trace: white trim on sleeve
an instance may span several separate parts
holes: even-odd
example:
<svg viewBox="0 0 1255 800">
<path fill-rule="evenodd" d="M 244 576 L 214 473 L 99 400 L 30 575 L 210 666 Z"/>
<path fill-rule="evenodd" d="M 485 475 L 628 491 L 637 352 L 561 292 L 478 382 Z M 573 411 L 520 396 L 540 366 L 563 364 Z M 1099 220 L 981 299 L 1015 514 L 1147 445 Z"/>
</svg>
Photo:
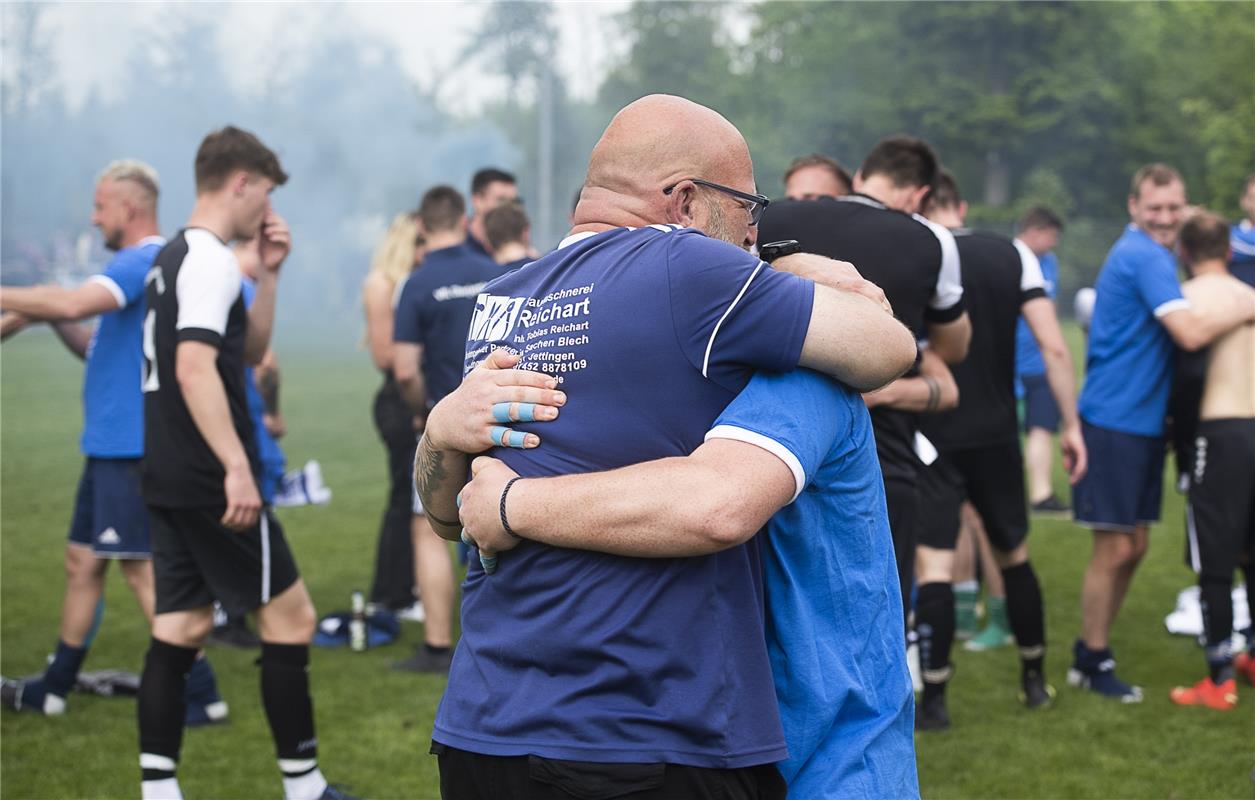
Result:
<svg viewBox="0 0 1255 800">
<path fill-rule="evenodd" d="M 941 267 L 939 271 L 933 297 L 928 305 L 935 310 L 943 310 L 952 308 L 962 299 L 963 291 L 961 279 L 961 264 L 958 249 L 952 232 L 947 228 L 916 213 L 913 218 L 928 227 L 937 239 L 941 249 Z"/>
<path fill-rule="evenodd" d="M 1034 252 L 1020 239 L 1016 238 L 1013 243 L 1020 256 L 1022 271 L 1020 288 L 1021 292 L 1039 288 L 1045 291 L 1045 282 L 1039 260 Z"/>
<path fill-rule="evenodd" d="M 746 292 L 749 286 L 765 265 L 761 259 L 753 271 L 729 306 L 716 324 L 708 341 L 703 360 L 702 373 L 703 377 L 708 377 L 708 364 L 715 339 L 722 324 L 730 314 Z"/>
<path fill-rule="evenodd" d="M 111 294 L 117 304 L 118 310 L 124 309 L 128 305 L 126 296 L 122 289 L 114 280 L 103 274 L 99 274 L 90 277 L 87 282 L 99 284 Z"/>
<path fill-rule="evenodd" d="M 1156 319 L 1161 319 L 1168 314 L 1180 310 L 1190 309 L 1190 304 L 1188 300 L 1184 298 L 1179 298 L 1163 302 L 1152 311 Z"/>
<path fill-rule="evenodd" d="M 799 459 L 784 445 L 777 441 L 757 432 L 731 425 L 719 425 L 706 432 L 705 441 L 713 439 L 725 439 L 739 441 L 756 446 L 778 457 L 792 472 L 795 482 L 795 493 L 789 502 L 795 501 L 807 484 L 807 478 Z"/>
<path fill-rule="evenodd" d="M 185 235 L 188 245 L 188 252 L 179 268 L 176 283 L 176 293 L 178 308 L 177 330 L 192 328 L 210 330 L 222 336 L 225 332 L 231 308 L 242 292 L 242 277 L 234 254 L 211 233 L 190 229 Z"/>
</svg>

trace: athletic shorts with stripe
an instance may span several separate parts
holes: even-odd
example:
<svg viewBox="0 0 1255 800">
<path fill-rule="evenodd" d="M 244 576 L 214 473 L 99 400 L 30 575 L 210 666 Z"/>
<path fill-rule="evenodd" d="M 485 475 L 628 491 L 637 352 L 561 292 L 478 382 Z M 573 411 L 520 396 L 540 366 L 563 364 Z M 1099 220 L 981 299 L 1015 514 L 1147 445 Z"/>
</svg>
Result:
<svg viewBox="0 0 1255 800">
<path fill-rule="evenodd" d="M 921 471 L 920 486 L 921 507 L 917 542 L 921 545 L 943 550 L 954 550 L 960 526 L 960 506 L 964 500 L 970 501 L 980 516 L 991 544 L 1002 552 L 1014 551 L 1028 534 L 1028 525 L 1022 454 L 1017 440 L 1004 444 L 942 452 L 934 463 Z"/>
<path fill-rule="evenodd" d="M 291 586 L 300 576 L 280 525 L 268 508 L 263 510 L 256 525 L 243 532 L 231 531 L 220 523 L 224 508 L 169 508 L 150 506 L 157 614 L 205 607 L 217 599 L 228 613 L 242 613 L 262 606 Z"/>
<path fill-rule="evenodd" d="M 1191 568 L 1201 575 L 1230 581 L 1242 555 L 1255 560 L 1255 419 L 1201 420 L 1196 431 L 1194 468 L 1190 478 L 1189 500 L 1187 508 L 1187 540 Z"/>
</svg>

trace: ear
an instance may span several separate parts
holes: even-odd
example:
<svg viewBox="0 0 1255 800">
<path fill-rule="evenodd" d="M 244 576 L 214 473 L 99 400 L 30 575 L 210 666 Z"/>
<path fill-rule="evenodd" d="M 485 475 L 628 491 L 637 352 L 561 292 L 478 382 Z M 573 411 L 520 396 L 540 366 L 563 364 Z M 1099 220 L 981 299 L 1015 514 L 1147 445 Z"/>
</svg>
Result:
<svg viewBox="0 0 1255 800">
<path fill-rule="evenodd" d="M 969 206 L 966 200 L 960 200 L 958 208 L 959 215 L 961 220 L 965 219 L 969 209 Z"/>
<path fill-rule="evenodd" d="M 668 222 L 680 224 L 686 227 L 691 226 L 694 221 L 694 206 L 696 195 L 695 186 L 691 181 L 685 180 L 676 184 L 670 195 L 666 195 L 666 212 Z"/>
<path fill-rule="evenodd" d="M 233 194 L 238 196 L 242 194 L 248 185 L 250 176 L 248 172 L 241 170 L 235 173 L 230 180 L 230 184 Z"/>
<path fill-rule="evenodd" d="M 923 213 L 924 200 L 929 193 L 931 188 L 930 186 L 920 186 L 910 191 L 909 197 L 911 207 L 915 208 L 917 213 Z"/>
<path fill-rule="evenodd" d="M 1134 216 L 1137 199 L 1134 195 L 1130 194 L 1127 200 L 1127 209 L 1130 217 Z"/>
</svg>

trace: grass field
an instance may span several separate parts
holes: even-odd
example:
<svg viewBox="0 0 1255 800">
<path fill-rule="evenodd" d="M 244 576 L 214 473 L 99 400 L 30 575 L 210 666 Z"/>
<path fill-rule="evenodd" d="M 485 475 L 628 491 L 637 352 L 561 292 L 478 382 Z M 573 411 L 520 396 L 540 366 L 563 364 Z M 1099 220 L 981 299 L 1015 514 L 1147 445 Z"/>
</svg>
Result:
<svg viewBox="0 0 1255 800">
<path fill-rule="evenodd" d="M 1079 622 L 1078 593 L 1090 536 L 1066 521 L 1036 521 L 1031 542 L 1048 603 L 1049 673 L 1059 690 L 1058 706 L 1044 713 L 1028 714 L 1015 703 L 1017 666 L 1012 648 L 978 655 L 959 650 L 950 703 L 955 729 L 919 740 L 919 778 L 926 798 L 1251 798 L 1255 752 L 1255 690 L 1243 689 L 1245 705 L 1228 714 L 1172 707 L 1167 690 L 1203 674 L 1202 654 L 1191 640 L 1166 634 L 1161 621 L 1191 576 L 1182 565 L 1182 501 L 1167 490 L 1163 519 L 1117 626 L 1113 642 L 1124 676 L 1146 686 L 1146 702 L 1125 707 L 1064 687 L 1064 675 Z M 63 581 L 61 555 L 81 461 L 78 451 L 80 366 L 44 331 L 33 331 L 4 345 L 0 371 L 0 671 L 9 676 L 38 672 L 55 643 Z M 281 342 L 288 455 L 294 463 L 317 457 L 335 496 L 330 506 L 279 511 L 319 611 L 346 608 L 351 590 L 368 586 L 385 490 L 384 454 L 370 423 L 369 408 L 377 380 L 362 353 L 286 353 Z M 434 711 L 444 679 L 391 672 L 386 666 L 421 638 L 418 626 L 407 623 L 401 644 L 362 654 L 315 648 L 312 671 L 323 771 L 331 778 L 370 798 L 436 798 L 436 762 L 427 753 Z M 138 795 L 135 712 L 132 700 L 74 696 L 68 715 L 58 720 L 6 712 L 0 715 L 0 798 L 129 798 Z M 179 777 L 188 798 L 280 798 L 281 788 L 260 703 L 252 654 L 218 648 L 211 650 L 222 690 L 231 706 L 230 724 L 187 733 Z M 118 667 L 139 671 L 147 635 L 132 598 L 117 575 L 109 580 L 106 617 L 86 668 Z"/>
</svg>

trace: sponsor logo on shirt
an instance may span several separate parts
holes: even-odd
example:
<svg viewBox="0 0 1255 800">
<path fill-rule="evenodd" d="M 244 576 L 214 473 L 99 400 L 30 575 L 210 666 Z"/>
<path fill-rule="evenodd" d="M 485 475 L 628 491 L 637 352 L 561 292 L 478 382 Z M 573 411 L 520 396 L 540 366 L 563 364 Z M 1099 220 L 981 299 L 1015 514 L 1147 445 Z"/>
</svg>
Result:
<svg viewBox="0 0 1255 800">
<path fill-rule="evenodd" d="M 486 293 L 478 295 L 469 335 L 470 340 L 503 340 L 507 338 L 517 322 L 527 298 L 492 295 Z"/>
</svg>

